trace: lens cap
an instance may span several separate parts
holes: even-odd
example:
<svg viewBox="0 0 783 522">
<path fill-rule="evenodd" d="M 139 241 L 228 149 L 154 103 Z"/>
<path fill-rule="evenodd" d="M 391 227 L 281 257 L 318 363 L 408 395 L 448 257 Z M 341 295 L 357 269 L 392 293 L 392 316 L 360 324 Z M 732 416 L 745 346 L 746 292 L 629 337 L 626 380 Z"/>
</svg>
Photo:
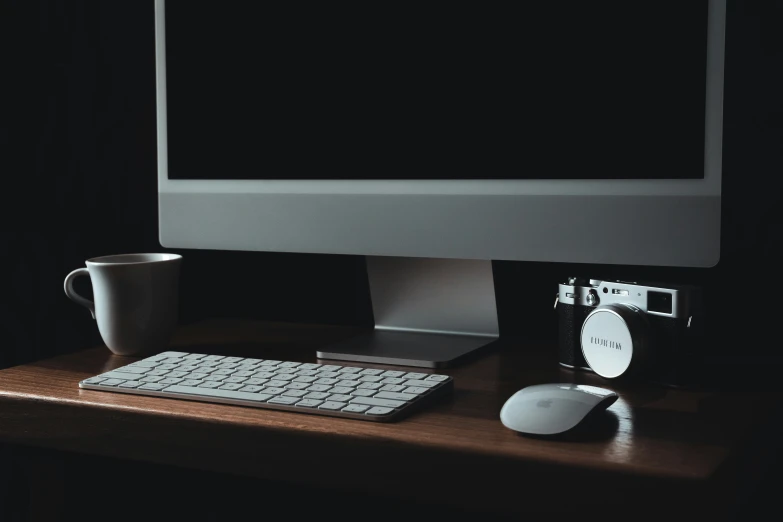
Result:
<svg viewBox="0 0 783 522">
<path fill-rule="evenodd" d="M 611 304 L 598 307 L 588 315 L 583 324 L 581 332 L 581 345 L 584 358 L 592 370 L 599 375 L 606 378 L 616 378 L 628 373 L 634 373 L 642 364 L 646 356 L 646 324 L 639 310 L 627 305 L 619 304 Z"/>
</svg>

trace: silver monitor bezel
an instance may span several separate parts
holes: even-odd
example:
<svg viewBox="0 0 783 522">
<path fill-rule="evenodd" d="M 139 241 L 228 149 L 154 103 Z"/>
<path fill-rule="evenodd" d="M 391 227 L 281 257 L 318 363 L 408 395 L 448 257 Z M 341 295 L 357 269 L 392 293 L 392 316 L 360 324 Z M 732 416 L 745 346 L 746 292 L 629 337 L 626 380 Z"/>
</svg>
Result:
<svg viewBox="0 0 783 522">
<path fill-rule="evenodd" d="M 160 242 L 165 247 L 422 257 L 684 266 L 714 266 L 719 260 L 725 18 L 725 0 L 711 0 L 709 6 L 705 124 L 704 179 L 667 180 L 168 180 L 165 39 L 165 0 L 155 0 L 156 34 L 159 221 Z"/>
</svg>

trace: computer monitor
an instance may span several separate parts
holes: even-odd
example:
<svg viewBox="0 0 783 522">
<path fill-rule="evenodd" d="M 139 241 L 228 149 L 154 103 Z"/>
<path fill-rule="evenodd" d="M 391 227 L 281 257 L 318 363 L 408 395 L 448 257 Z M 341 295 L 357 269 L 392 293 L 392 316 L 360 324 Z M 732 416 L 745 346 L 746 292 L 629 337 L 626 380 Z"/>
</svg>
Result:
<svg viewBox="0 0 783 522">
<path fill-rule="evenodd" d="M 160 242 L 164 247 L 366 255 L 376 327 L 373 336 L 318 353 L 325 358 L 430 366 L 450 365 L 499 335 L 491 260 L 708 267 L 718 263 L 720 247 L 721 155 L 725 0 L 693 1 L 672 4 L 559 2 L 415 6 L 258 3 L 209 4 L 156 0 L 157 98 Z"/>
</svg>

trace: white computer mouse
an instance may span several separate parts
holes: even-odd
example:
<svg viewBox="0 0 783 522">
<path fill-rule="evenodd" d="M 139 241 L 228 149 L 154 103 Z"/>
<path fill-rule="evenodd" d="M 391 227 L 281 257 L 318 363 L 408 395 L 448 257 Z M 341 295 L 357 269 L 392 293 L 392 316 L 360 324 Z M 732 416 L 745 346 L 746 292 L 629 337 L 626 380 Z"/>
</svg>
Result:
<svg viewBox="0 0 783 522">
<path fill-rule="evenodd" d="M 534 385 L 521 389 L 509 398 L 502 407 L 500 414 L 501 421 L 506 427 L 521 433 L 540 435 L 553 435 L 565 432 L 575 427 L 591 413 L 604 410 L 617 400 L 618 395 L 612 391 L 597 387 L 586 385 L 559 383 Z"/>
</svg>

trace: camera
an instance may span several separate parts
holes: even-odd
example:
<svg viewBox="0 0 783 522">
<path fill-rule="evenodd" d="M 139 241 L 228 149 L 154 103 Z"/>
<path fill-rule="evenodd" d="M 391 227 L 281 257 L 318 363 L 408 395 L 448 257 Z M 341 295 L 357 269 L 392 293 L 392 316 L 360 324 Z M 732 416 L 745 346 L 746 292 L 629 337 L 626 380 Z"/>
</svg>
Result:
<svg viewBox="0 0 783 522">
<path fill-rule="evenodd" d="M 590 370 L 605 378 L 611 379 L 636 376 L 671 384 L 682 384 L 700 349 L 701 336 L 699 329 L 702 314 L 701 293 L 697 287 L 690 286 L 651 284 L 615 280 L 610 281 L 572 277 L 560 285 L 555 305 L 559 316 L 559 363 L 568 368 Z"/>
</svg>

